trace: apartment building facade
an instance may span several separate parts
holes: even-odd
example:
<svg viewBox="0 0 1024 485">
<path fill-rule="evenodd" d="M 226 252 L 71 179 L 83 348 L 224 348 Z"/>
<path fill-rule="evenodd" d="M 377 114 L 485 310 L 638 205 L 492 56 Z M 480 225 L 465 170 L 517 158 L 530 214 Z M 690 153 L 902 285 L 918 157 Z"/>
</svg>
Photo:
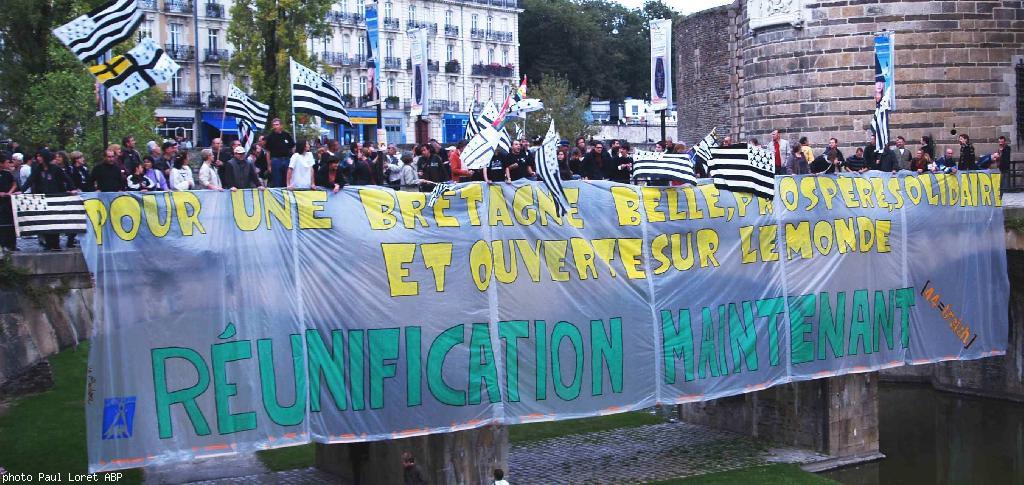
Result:
<svg viewBox="0 0 1024 485">
<path fill-rule="evenodd" d="M 369 52 L 366 33 L 365 7 L 375 2 L 378 7 L 380 42 L 382 121 L 389 142 L 402 144 L 432 137 L 450 144 L 462 138 L 471 105 L 493 100 L 499 104 L 519 78 L 518 16 L 521 12 L 519 0 L 337 0 L 327 16 L 331 35 L 308 40 L 307 50 L 316 58 L 322 71 L 346 96 L 353 128 L 323 123 L 322 135 L 348 142 L 374 139 L 378 114 L 365 95 L 369 79 L 366 65 Z M 160 123 L 159 132 L 165 137 L 181 136 L 203 146 L 216 136 L 236 136 L 233 120 L 223 118 L 224 96 L 232 82 L 247 87 L 248 79 L 235 80 L 223 66 L 234 52 L 226 36 L 233 0 L 138 0 L 147 15 L 137 34 L 155 39 L 183 67 L 170 83 L 163 85 L 164 99 L 156 113 Z M 411 71 L 409 31 L 428 28 L 428 43 L 430 100 L 428 115 L 418 119 L 410 118 Z"/>
</svg>

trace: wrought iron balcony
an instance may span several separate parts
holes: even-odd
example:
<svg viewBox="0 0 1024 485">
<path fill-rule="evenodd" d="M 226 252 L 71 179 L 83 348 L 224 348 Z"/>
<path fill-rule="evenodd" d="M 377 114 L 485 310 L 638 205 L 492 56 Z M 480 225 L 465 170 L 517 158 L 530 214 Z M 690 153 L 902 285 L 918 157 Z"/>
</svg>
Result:
<svg viewBox="0 0 1024 485">
<path fill-rule="evenodd" d="M 357 13 L 341 12 L 332 12 L 334 16 L 334 22 L 341 24 L 352 25 L 357 25 L 364 21 L 363 16 Z"/>
<path fill-rule="evenodd" d="M 385 109 L 399 109 L 400 105 L 400 100 L 396 97 L 390 99 L 385 97 Z"/>
<path fill-rule="evenodd" d="M 461 69 L 460 63 L 456 60 L 452 60 L 445 63 L 445 72 L 451 74 L 456 74 L 460 73 Z"/>
<path fill-rule="evenodd" d="M 398 18 L 392 17 L 384 17 L 381 24 L 384 30 L 400 30 L 400 22 Z"/>
<path fill-rule="evenodd" d="M 206 106 L 210 108 L 221 108 L 225 106 L 225 102 L 226 98 L 222 95 L 209 94 L 207 98 L 207 102 Z"/>
<path fill-rule="evenodd" d="M 226 49 L 204 49 L 204 62 L 217 63 L 227 61 L 230 59 L 230 52 Z"/>
<path fill-rule="evenodd" d="M 356 54 L 353 59 L 353 64 L 359 67 L 364 67 L 368 61 L 368 57 L 364 54 Z"/>
<path fill-rule="evenodd" d="M 147 10 L 158 10 L 157 0 L 137 0 L 137 5 L 141 8 Z"/>
<path fill-rule="evenodd" d="M 168 44 L 163 47 L 165 51 L 172 59 L 186 61 L 193 60 L 195 55 L 195 51 L 193 46 L 183 45 Z"/>
<path fill-rule="evenodd" d="M 207 2 L 205 8 L 206 16 L 210 18 L 224 18 L 224 7 L 222 4 L 213 2 Z"/>
<path fill-rule="evenodd" d="M 321 61 L 328 64 L 337 65 L 351 65 L 352 61 L 347 55 L 341 53 L 325 51 L 319 54 L 318 56 Z"/>
<path fill-rule="evenodd" d="M 367 106 L 369 103 L 373 101 L 372 97 L 371 96 L 367 96 L 363 95 L 365 96 L 359 96 L 358 99 L 358 106 L 363 107 Z"/>
<path fill-rule="evenodd" d="M 199 93 L 178 91 L 179 92 L 165 92 L 162 104 L 163 106 L 174 107 L 196 107 L 200 106 L 199 97 Z"/>
<path fill-rule="evenodd" d="M 164 0 L 164 11 L 169 13 L 186 14 L 191 14 L 193 9 L 193 5 L 191 1 L 183 0 Z"/>
<path fill-rule="evenodd" d="M 428 70 L 432 72 L 439 72 L 439 61 L 433 60 L 427 60 Z M 406 59 L 406 69 L 412 69 L 412 59 Z"/>
<path fill-rule="evenodd" d="M 512 42 L 513 38 L 512 32 L 498 31 L 490 30 L 485 32 L 485 36 L 486 40 L 498 41 L 499 42 Z"/>
<path fill-rule="evenodd" d="M 460 30 L 459 26 L 455 25 L 445 25 L 444 30 L 445 36 L 452 37 L 458 37 Z"/>
<path fill-rule="evenodd" d="M 476 40 L 481 40 L 485 39 L 486 35 L 486 30 L 481 29 L 472 28 L 470 34 L 471 39 Z"/>
<path fill-rule="evenodd" d="M 515 69 L 513 65 L 504 66 L 497 64 L 491 64 L 487 65 L 483 64 L 474 64 L 472 67 L 471 74 L 477 76 L 515 77 Z"/>
<path fill-rule="evenodd" d="M 427 28 L 431 35 L 436 35 L 438 31 L 438 24 L 429 22 L 421 22 L 413 20 L 408 20 L 406 26 L 407 24 L 407 30 L 413 30 L 423 28 Z"/>
<path fill-rule="evenodd" d="M 401 58 L 393 57 L 385 57 L 384 62 L 384 69 L 401 69 Z"/>
<path fill-rule="evenodd" d="M 459 101 L 435 100 L 431 100 L 429 105 L 432 112 L 459 112 Z"/>
</svg>

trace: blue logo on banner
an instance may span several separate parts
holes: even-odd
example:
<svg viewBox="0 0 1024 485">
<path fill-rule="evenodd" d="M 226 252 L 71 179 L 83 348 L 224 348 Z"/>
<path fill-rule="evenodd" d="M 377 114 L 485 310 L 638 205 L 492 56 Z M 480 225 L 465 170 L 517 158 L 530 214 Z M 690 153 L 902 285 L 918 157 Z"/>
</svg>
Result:
<svg viewBox="0 0 1024 485">
<path fill-rule="evenodd" d="M 132 396 L 130 397 L 118 397 L 105 399 L 104 404 L 102 435 L 103 440 L 132 438 L 133 430 L 134 416 L 136 404 L 136 397 Z"/>
</svg>

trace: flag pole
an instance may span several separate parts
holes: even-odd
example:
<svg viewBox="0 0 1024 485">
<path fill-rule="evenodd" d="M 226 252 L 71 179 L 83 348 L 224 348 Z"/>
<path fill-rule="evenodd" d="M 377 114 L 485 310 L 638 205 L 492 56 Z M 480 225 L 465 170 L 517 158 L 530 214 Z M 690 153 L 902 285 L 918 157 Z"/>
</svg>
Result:
<svg viewBox="0 0 1024 485">
<path fill-rule="evenodd" d="M 292 125 L 292 136 L 295 137 L 297 136 L 296 123 L 296 117 L 294 107 L 294 78 L 293 80 L 294 69 L 293 67 L 294 61 L 292 57 L 289 57 L 289 77 L 290 89 L 291 103 Z"/>
<path fill-rule="evenodd" d="M 109 145 L 109 115 L 113 105 L 110 92 L 103 83 L 99 83 L 99 92 L 102 114 L 103 145 L 102 146 L 104 151 Z M 111 53 L 109 49 L 101 56 L 101 63 L 108 63 L 111 59 Z"/>
</svg>

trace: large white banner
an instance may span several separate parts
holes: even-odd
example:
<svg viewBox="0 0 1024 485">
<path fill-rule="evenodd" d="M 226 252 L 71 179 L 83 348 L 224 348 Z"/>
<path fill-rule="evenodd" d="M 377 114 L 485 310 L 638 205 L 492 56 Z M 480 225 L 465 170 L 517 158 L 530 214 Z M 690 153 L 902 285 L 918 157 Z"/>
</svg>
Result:
<svg viewBox="0 0 1024 485">
<path fill-rule="evenodd" d="M 661 19 L 650 21 L 651 41 L 651 101 L 652 109 L 656 111 L 669 109 L 671 105 L 672 93 L 671 41 L 672 19 Z"/>
<path fill-rule="evenodd" d="M 429 112 L 428 60 L 427 29 L 419 29 L 412 34 L 411 43 L 411 60 L 413 69 L 412 90 L 412 102 L 410 116 L 426 116 Z"/>
</svg>

